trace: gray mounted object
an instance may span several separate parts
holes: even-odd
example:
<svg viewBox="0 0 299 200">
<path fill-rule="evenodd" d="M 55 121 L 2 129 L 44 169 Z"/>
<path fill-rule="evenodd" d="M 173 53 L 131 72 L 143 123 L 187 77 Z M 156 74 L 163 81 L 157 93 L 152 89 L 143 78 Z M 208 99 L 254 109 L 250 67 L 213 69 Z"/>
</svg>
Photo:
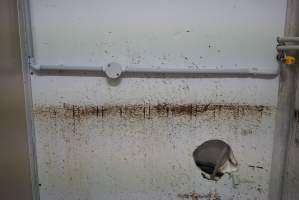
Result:
<svg viewBox="0 0 299 200">
<path fill-rule="evenodd" d="M 238 164 L 237 161 L 234 156 L 231 148 L 228 144 L 221 140 L 209 140 L 197 147 L 193 153 L 193 158 L 195 162 L 196 165 L 201 169 L 203 173 L 202 172 L 203 177 L 209 180 L 218 180 L 226 173 L 230 174 L 231 173 L 237 171 Z"/>
</svg>

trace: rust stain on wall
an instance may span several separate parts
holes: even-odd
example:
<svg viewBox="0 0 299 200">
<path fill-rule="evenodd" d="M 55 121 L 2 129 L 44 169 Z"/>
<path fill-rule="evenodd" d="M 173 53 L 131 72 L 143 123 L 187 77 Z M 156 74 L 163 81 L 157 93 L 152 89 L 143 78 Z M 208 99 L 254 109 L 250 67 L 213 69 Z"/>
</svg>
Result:
<svg viewBox="0 0 299 200">
<path fill-rule="evenodd" d="M 50 114 L 51 117 L 55 117 L 58 114 L 64 114 L 64 118 L 70 118 L 79 119 L 92 116 L 103 118 L 110 116 L 118 116 L 124 119 L 150 119 L 156 117 L 172 117 L 183 116 L 196 117 L 202 115 L 209 115 L 213 119 L 220 115 L 224 114 L 226 118 L 237 119 L 247 115 L 254 115 L 261 118 L 263 114 L 270 114 L 272 108 L 268 106 L 258 105 L 250 105 L 228 104 L 169 104 L 165 103 L 153 105 L 149 104 L 116 105 L 73 105 L 64 103 L 60 106 L 48 106 L 36 105 L 34 108 L 34 114 Z"/>
<path fill-rule="evenodd" d="M 97 184 L 99 188 L 115 188 L 121 192 L 123 185 L 128 186 L 128 191 L 135 190 L 143 191 L 144 187 L 154 189 L 168 187 L 172 189 L 171 196 L 183 200 L 218 200 L 225 198 L 224 194 L 211 191 L 204 182 L 200 192 L 188 192 L 194 183 L 203 181 L 198 170 L 188 165 L 190 153 L 202 140 L 220 137 L 231 142 L 234 146 L 237 142 L 241 143 L 237 152 L 248 152 L 249 157 L 254 157 L 259 148 L 264 148 L 263 145 L 255 147 L 248 145 L 241 137 L 250 137 L 257 134 L 257 140 L 269 141 L 268 126 L 273 119 L 274 107 L 259 105 L 222 104 L 171 104 L 165 103 L 155 104 L 103 105 L 75 105 L 63 103 L 59 105 L 35 105 L 34 109 L 37 138 L 40 143 L 39 149 L 41 167 L 43 175 L 41 182 L 44 188 L 51 188 L 62 183 L 76 191 L 84 193 L 93 184 Z M 248 180 L 255 179 L 267 173 L 268 165 L 261 162 L 269 158 L 268 154 L 263 151 L 258 162 L 254 162 L 250 165 L 244 160 L 240 161 L 245 170 L 243 176 L 248 176 Z M 248 190 L 258 196 L 265 196 L 263 181 L 259 187 L 254 181 Z M 236 192 L 234 198 L 245 194 Z M 94 178 L 84 179 L 91 176 Z"/>
<path fill-rule="evenodd" d="M 178 194 L 177 196 L 182 199 L 198 200 L 202 199 L 209 200 L 221 200 L 221 199 L 220 195 L 216 192 L 213 193 L 211 192 L 207 194 L 200 194 L 195 192 L 191 192 L 191 193 L 182 194 Z"/>
</svg>

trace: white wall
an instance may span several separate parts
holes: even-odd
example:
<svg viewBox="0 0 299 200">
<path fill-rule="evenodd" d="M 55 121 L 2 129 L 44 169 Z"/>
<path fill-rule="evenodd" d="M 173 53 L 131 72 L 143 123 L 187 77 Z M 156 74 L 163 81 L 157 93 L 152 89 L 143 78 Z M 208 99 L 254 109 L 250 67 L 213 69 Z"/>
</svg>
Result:
<svg viewBox="0 0 299 200">
<path fill-rule="evenodd" d="M 267 199 L 272 149 L 275 111 L 277 100 L 278 79 L 178 77 L 165 78 L 161 77 L 125 77 L 118 81 L 112 82 L 103 77 L 55 76 L 43 76 L 33 75 L 32 79 L 37 141 L 37 150 L 41 195 L 42 199 L 178 199 L 177 194 L 196 192 L 204 196 L 210 192 L 219 194 L 222 199 Z M 123 65 L 172 67 L 193 66 L 202 67 L 206 66 L 233 67 L 251 66 L 256 67 L 272 67 L 276 66 L 275 55 L 275 37 L 283 34 L 286 1 L 282 0 L 229 0 L 225 2 L 218 0 L 139 1 L 135 0 L 123 1 L 110 0 L 106 1 L 31 0 L 32 21 L 36 63 L 41 64 L 94 65 L 104 66 L 113 60 Z M 212 138 L 221 138 L 230 144 L 240 165 L 239 172 L 241 183 L 238 187 L 233 187 L 231 179 L 226 175 L 217 183 L 210 182 L 202 178 L 192 159 L 192 151 L 202 142 Z M 169 111 L 158 107 L 158 103 L 165 104 Z M 181 105 L 187 105 L 182 109 Z"/>
</svg>

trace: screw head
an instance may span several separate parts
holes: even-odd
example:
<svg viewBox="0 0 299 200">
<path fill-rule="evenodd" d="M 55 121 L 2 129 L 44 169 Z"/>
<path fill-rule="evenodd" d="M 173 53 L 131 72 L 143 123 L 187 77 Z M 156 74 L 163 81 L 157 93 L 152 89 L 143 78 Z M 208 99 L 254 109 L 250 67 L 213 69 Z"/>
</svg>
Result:
<svg viewBox="0 0 299 200">
<path fill-rule="evenodd" d="M 113 62 L 110 63 L 106 65 L 108 66 L 104 67 L 104 71 L 108 78 L 115 79 L 120 77 L 122 72 L 122 67 L 119 63 Z"/>
</svg>

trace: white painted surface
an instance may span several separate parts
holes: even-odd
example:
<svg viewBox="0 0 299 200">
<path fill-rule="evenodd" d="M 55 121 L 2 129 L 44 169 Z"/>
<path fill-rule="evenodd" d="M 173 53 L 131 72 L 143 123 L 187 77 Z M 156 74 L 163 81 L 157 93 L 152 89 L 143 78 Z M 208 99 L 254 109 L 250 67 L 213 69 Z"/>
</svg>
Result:
<svg viewBox="0 0 299 200">
<path fill-rule="evenodd" d="M 31 0 L 35 55 L 38 64 L 52 64 L 79 65 L 90 64 L 103 66 L 113 61 L 117 62 L 123 65 L 161 66 L 237 66 L 271 67 L 277 63 L 274 58 L 276 37 L 282 34 L 285 15 L 286 0 L 229 0 L 224 3 L 220 0 L 189 0 L 185 1 L 179 0 L 129 0 L 125 1 L 115 0 L 62 0 Z"/>
<path fill-rule="evenodd" d="M 39 111 L 36 115 L 36 122 L 38 138 L 38 152 L 41 186 L 41 199 L 64 199 L 68 200 L 77 199 L 150 199 L 154 200 L 179 199 L 176 195 L 194 192 L 204 195 L 215 192 L 223 199 L 267 199 L 268 185 L 270 171 L 273 135 L 274 111 L 261 112 L 249 111 L 243 115 L 238 113 L 221 110 L 215 112 L 198 113 L 196 117 L 187 115 L 179 116 L 158 117 L 152 110 L 151 119 L 148 119 L 148 109 L 144 120 L 143 113 L 135 118 L 119 117 L 118 109 L 115 114 L 105 114 L 104 118 L 93 115 L 89 115 L 79 118 L 72 118 L 72 112 L 57 108 L 51 108 L 50 112 L 45 108 L 44 112 Z M 230 144 L 240 165 L 240 186 L 233 188 L 232 180 L 226 175 L 217 183 L 203 179 L 200 172 L 193 162 L 192 153 L 197 146 L 206 140 L 215 138 L 222 139 Z"/>
<path fill-rule="evenodd" d="M 37 150 L 42 200 L 59 199 L 127 199 L 178 199 L 177 194 L 195 192 L 202 194 L 216 191 L 224 199 L 267 199 L 273 137 L 275 110 L 277 99 L 278 79 L 224 78 L 160 78 L 150 78 L 146 77 L 126 78 L 112 82 L 103 77 L 45 76 L 32 75 L 32 79 L 37 138 Z M 36 60 L 38 64 L 93 65 L 104 65 L 115 60 L 123 65 L 172 67 L 183 66 L 223 66 L 234 67 L 250 65 L 256 67 L 271 67 L 275 65 L 275 37 L 283 34 L 286 0 L 229 0 L 224 3 L 220 0 L 176 1 L 141 0 L 119 1 L 113 0 L 105 1 L 31 0 L 33 32 Z M 73 113 L 61 109 L 64 103 L 77 106 L 94 105 L 102 106 L 113 105 L 172 103 L 177 104 L 230 104 L 261 105 L 268 106 L 268 112 L 253 111 L 235 118 L 233 113 L 224 111 L 208 112 L 192 118 L 188 115 L 161 117 L 125 119 L 113 114 L 103 118 L 91 114 L 78 118 L 68 117 Z M 202 142 L 212 138 L 221 138 L 230 144 L 240 165 L 241 186 L 233 188 L 231 180 L 226 176 L 217 184 L 203 180 L 192 159 L 192 151 Z M 253 169 L 247 165 L 264 167 Z"/>
</svg>

